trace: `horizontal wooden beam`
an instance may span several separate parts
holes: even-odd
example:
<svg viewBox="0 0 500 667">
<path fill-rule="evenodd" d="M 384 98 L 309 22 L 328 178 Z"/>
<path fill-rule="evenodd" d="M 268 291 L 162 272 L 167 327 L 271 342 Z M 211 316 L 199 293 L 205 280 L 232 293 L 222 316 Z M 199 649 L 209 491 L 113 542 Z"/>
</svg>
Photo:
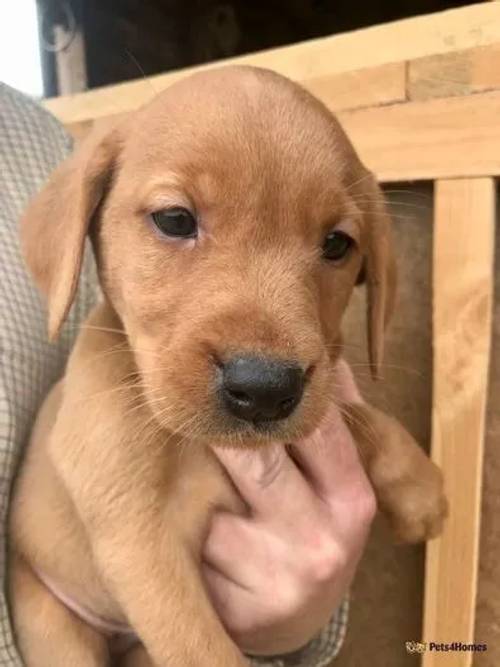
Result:
<svg viewBox="0 0 500 667">
<path fill-rule="evenodd" d="M 313 94 L 324 101 L 332 111 L 347 109 L 363 108 L 405 101 L 406 97 L 406 63 L 394 63 L 364 70 L 329 76 L 312 78 L 305 83 L 305 87 Z M 81 140 L 94 125 L 126 114 L 113 113 L 109 116 L 98 116 L 91 120 L 72 122 L 65 125 L 75 139 Z"/>
<path fill-rule="evenodd" d="M 232 63 L 249 64 L 270 68 L 306 85 L 312 80 L 319 81 L 323 78 L 350 71 L 374 68 L 394 62 L 401 62 L 434 54 L 441 54 L 500 42 L 500 4 L 490 2 L 407 19 L 334 36 L 309 41 L 227 60 L 224 64 Z M 63 97 L 45 101 L 46 108 L 53 112 L 64 124 L 83 122 L 135 109 L 150 99 L 158 92 L 192 71 L 214 66 L 222 63 L 214 63 L 200 67 L 182 70 L 107 87 L 68 97 Z M 359 91 L 353 89 L 353 94 L 359 95 Z"/>
<path fill-rule="evenodd" d="M 373 170 L 381 182 L 386 182 L 500 175 L 500 91 L 467 96 L 406 103 L 354 111 L 341 112 L 337 115 L 366 165 Z"/>
<path fill-rule="evenodd" d="M 336 113 L 363 161 L 376 175 L 380 182 L 390 182 L 485 176 L 500 176 L 500 91 L 474 95 L 417 102 L 410 102 Z M 66 127 L 76 139 L 81 139 L 88 131 L 93 123 L 77 123 Z M 97 119 L 96 123 L 110 123 L 110 118 Z"/>
<path fill-rule="evenodd" d="M 406 74 L 407 68 L 405 62 L 400 62 L 367 69 L 319 77 L 314 77 L 301 82 L 304 87 L 321 100 L 333 111 L 370 107 L 406 101 Z"/>
<path fill-rule="evenodd" d="M 443 536 L 427 544 L 423 639 L 427 642 L 446 643 L 456 642 L 473 643 L 479 551 L 482 472 L 491 334 L 494 284 L 495 185 L 492 178 L 437 181 L 435 191 L 433 270 L 433 368 L 432 457 L 443 471 L 450 508 L 450 513 Z M 423 667 L 471 667 L 474 653 L 470 651 L 448 652 L 427 651 L 423 658 Z"/>
<path fill-rule="evenodd" d="M 412 100 L 421 100 L 439 97 L 444 97 L 477 93 L 500 88 L 500 44 L 496 44 L 462 51 L 425 57 L 413 61 L 408 64 L 408 77 L 407 88 L 408 98 Z"/>
</svg>

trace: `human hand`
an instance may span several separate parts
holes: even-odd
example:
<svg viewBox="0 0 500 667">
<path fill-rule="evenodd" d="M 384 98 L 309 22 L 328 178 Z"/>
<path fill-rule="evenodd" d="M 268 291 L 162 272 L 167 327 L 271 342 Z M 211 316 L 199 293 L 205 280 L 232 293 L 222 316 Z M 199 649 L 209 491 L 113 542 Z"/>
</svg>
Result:
<svg viewBox="0 0 500 667">
<path fill-rule="evenodd" d="M 333 405 L 320 427 L 308 438 L 294 447 L 292 458 L 283 446 L 276 444 L 258 451 L 242 451 L 214 447 L 215 452 L 249 509 L 247 517 L 220 511 L 214 517 L 204 551 L 204 574 L 213 603 L 229 633 L 244 651 L 256 655 L 268 655 L 290 652 L 303 646 L 326 625 L 352 582 L 376 509 L 374 494 L 360 462 L 355 444 L 338 408 Z M 340 360 L 336 368 L 339 400 L 351 402 L 361 400 L 348 365 Z"/>
</svg>

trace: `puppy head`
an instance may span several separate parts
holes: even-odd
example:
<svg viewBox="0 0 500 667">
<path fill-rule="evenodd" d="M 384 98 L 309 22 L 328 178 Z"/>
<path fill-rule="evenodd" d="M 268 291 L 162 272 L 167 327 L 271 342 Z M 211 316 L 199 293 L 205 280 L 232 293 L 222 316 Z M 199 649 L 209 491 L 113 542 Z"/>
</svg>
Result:
<svg viewBox="0 0 500 667">
<path fill-rule="evenodd" d="M 376 180 L 364 169 L 336 120 L 322 104 L 289 80 L 264 70 L 231 67 L 199 73 L 176 84 L 113 130 L 94 133 L 58 170 L 27 211 L 22 224 L 23 245 L 30 269 L 48 300 L 50 335 L 56 336 L 75 295 L 86 233 L 91 235 L 104 294 L 124 325 L 150 407 L 163 425 L 205 440 L 248 442 L 301 437 L 317 425 L 334 393 L 331 369 L 339 353 L 341 318 L 360 272 L 366 277 L 368 296 L 368 339 L 372 371 L 377 374 L 381 363 L 384 327 L 393 305 L 394 267 L 390 242 L 390 224 Z"/>
</svg>

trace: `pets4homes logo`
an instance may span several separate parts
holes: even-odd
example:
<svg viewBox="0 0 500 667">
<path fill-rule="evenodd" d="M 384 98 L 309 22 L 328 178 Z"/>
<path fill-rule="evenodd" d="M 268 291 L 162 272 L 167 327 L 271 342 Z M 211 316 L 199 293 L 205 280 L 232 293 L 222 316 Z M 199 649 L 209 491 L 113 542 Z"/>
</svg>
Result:
<svg viewBox="0 0 500 667">
<path fill-rule="evenodd" d="M 448 643 L 436 642 L 429 642 L 407 641 L 405 644 L 406 650 L 408 654 L 422 654 L 428 651 L 431 652 L 482 652 L 487 650 L 487 645 L 483 643 L 475 643 L 453 642 Z"/>
</svg>

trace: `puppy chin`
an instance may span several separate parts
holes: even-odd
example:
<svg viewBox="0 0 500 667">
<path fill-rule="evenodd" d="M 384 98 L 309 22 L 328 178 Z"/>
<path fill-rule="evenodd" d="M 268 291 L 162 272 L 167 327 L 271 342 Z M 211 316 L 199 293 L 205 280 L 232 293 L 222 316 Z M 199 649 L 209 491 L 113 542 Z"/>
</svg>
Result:
<svg viewBox="0 0 500 667">
<path fill-rule="evenodd" d="M 279 422 L 265 421 L 253 423 L 245 422 L 237 420 L 230 420 L 219 427 L 217 436 L 211 440 L 211 444 L 233 447 L 244 448 L 259 448 L 275 442 L 285 442 L 288 438 L 290 434 L 290 429 L 284 424 Z"/>
<path fill-rule="evenodd" d="M 192 405 L 190 411 L 171 405 L 162 407 L 156 402 L 151 405 L 157 422 L 168 433 L 174 434 L 180 439 L 185 438 L 194 444 L 202 446 L 209 446 L 254 449 L 267 446 L 272 443 L 279 442 L 288 443 L 306 436 L 307 433 L 294 418 L 281 421 L 269 421 L 253 423 L 233 418 L 222 410 L 200 407 L 195 411 Z"/>
<path fill-rule="evenodd" d="M 267 446 L 273 443 L 280 443 L 287 444 L 297 442 L 305 438 L 314 431 L 319 423 L 320 419 L 312 419 L 304 420 L 298 415 L 283 420 L 271 421 L 248 422 L 233 418 L 223 412 L 213 418 L 208 419 L 198 433 L 197 438 L 205 445 L 236 448 L 255 449 Z"/>
</svg>

